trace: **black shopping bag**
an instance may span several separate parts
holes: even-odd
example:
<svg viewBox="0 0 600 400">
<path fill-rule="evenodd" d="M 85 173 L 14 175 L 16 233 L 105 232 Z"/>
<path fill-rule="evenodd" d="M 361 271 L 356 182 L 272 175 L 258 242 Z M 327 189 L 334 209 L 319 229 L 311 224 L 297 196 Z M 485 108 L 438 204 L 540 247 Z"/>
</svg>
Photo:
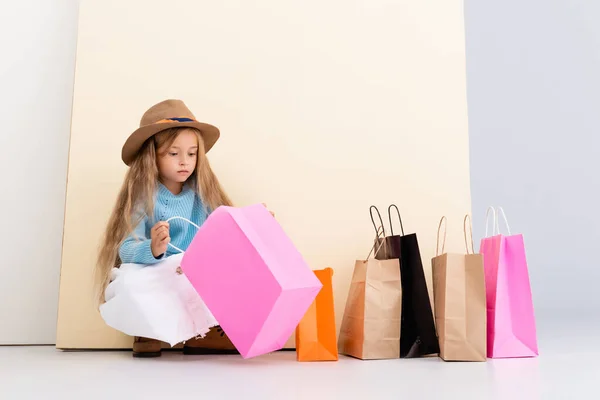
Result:
<svg viewBox="0 0 600 400">
<path fill-rule="evenodd" d="M 394 259 L 398 258 L 400 262 L 402 289 L 402 314 L 401 319 L 400 358 L 410 358 L 439 353 L 439 344 L 436 332 L 433 315 L 425 278 L 417 237 L 415 233 L 405 235 L 401 217 L 397 206 L 392 204 L 388 209 L 388 214 L 391 235 L 385 237 L 386 245 L 381 247 L 374 258 L 381 260 Z M 396 210 L 400 221 L 401 235 L 394 235 L 391 213 L 393 207 Z M 371 217 L 377 232 L 377 227 L 372 213 L 373 209 L 377 212 L 382 228 L 384 224 L 376 207 L 371 206 Z"/>
</svg>

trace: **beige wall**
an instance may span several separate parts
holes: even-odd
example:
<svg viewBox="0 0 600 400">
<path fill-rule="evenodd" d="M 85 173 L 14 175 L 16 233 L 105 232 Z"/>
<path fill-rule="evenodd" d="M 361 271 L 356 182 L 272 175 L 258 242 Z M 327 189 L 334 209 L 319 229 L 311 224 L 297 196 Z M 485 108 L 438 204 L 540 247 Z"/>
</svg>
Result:
<svg viewBox="0 0 600 400">
<path fill-rule="evenodd" d="M 334 267 L 334 280 L 337 316 L 340 321 L 355 258 L 365 258 L 374 234 L 367 208 L 374 203 L 385 209 L 391 201 L 401 206 L 407 231 L 418 233 L 428 277 L 439 215 L 446 214 L 450 218 L 448 248 L 463 249 L 462 218 L 470 209 L 463 11 L 462 0 L 365 1 L 350 3 L 342 0 L 289 2 L 274 1 L 242 2 L 109 0 L 83 3 L 81 7 L 60 296 L 57 347 L 64 348 L 123 347 L 131 342 L 105 326 L 92 305 L 91 272 L 99 238 L 126 168 L 120 162 L 120 147 L 147 107 L 166 98 L 183 98 L 199 119 L 220 126 L 223 138 L 209 155 L 215 171 L 238 205 L 266 201 L 313 268 Z"/>
</svg>

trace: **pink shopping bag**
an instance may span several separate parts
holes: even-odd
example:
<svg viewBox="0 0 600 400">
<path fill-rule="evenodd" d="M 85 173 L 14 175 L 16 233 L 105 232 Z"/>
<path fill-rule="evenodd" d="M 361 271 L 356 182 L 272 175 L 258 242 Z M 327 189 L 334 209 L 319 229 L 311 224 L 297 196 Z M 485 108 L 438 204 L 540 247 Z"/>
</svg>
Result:
<svg viewBox="0 0 600 400">
<path fill-rule="evenodd" d="M 181 268 L 244 359 L 282 349 L 320 290 L 322 285 L 276 220 L 262 204 L 242 208 L 220 207 L 212 213 L 193 239 L 182 260 Z"/>
<path fill-rule="evenodd" d="M 523 238 L 521 234 L 512 235 L 502 208 L 495 209 L 490 206 L 486 219 L 486 235 L 481 241 L 480 252 L 483 256 L 486 282 L 487 306 L 487 354 L 489 358 L 503 358 L 534 357 L 539 354 L 538 349 L 534 311 L 529 277 Z M 498 219 L 498 210 L 502 213 L 508 232 L 507 236 L 500 234 Z M 490 210 L 493 218 L 492 236 L 488 237 L 487 224 Z"/>
</svg>

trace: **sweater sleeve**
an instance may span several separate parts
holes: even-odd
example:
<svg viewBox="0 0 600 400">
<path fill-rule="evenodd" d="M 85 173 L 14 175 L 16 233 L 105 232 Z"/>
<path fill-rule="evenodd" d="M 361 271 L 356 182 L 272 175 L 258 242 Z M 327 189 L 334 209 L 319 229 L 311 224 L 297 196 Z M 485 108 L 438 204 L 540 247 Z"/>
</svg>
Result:
<svg viewBox="0 0 600 400">
<path fill-rule="evenodd" d="M 153 264 L 160 262 L 165 255 L 161 255 L 158 259 L 154 257 L 151 250 L 151 239 L 146 237 L 145 227 L 148 220 L 146 215 L 130 235 L 121 243 L 119 250 L 119 255 L 122 263 Z"/>
</svg>

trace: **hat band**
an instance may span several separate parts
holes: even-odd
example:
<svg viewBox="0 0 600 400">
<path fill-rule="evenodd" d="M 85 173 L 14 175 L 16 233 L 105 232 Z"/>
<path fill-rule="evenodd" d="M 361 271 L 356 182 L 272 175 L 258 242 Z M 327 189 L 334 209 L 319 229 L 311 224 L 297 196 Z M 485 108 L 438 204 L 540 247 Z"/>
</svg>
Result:
<svg viewBox="0 0 600 400">
<path fill-rule="evenodd" d="M 190 118 L 184 117 L 176 117 L 172 118 L 168 118 L 157 121 L 156 124 L 162 123 L 181 122 L 196 122 L 195 120 Z"/>
</svg>

